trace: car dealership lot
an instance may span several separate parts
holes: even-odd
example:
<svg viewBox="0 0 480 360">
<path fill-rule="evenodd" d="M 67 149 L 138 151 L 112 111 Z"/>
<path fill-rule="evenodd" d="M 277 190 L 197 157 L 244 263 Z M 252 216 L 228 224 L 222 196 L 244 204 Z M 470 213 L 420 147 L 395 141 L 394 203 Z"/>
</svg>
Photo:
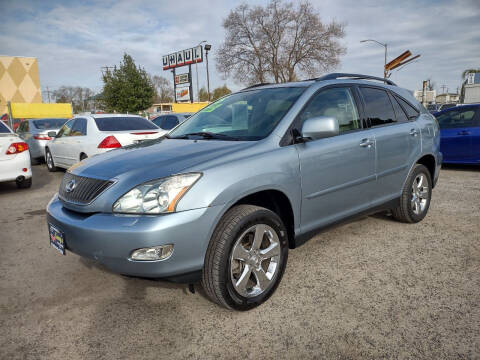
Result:
<svg viewBox="0 0 480 360">
<path fill-rule="evenodd" d="M 207 300 L 198 285 L 196 294 L 190 294 L 184 285 L 120 276 L 70 253 L 64 257 L 50 247 L 45 216 L 45 206 L 58 187 L 64 172 L 48 173 L 45 165 L 33 166 L 33 185 L 31 189 L 18 190 L 14 183 L 0 185 L 0 358 L 238 358 L 288 358 L 315 357 L 342 358 L 477 358 L 480 354 L 480 167 L 449 167 L 442 170 L 438 185 L 434 191 L 430 211 L 424 221 L 411 225 L 398 223 L 383 215 L 368 217 L 325 231 L 290 254 L 284 278 L 277 291 L 267 303 L 247 313 L 226 311 Z"/>
</svg>

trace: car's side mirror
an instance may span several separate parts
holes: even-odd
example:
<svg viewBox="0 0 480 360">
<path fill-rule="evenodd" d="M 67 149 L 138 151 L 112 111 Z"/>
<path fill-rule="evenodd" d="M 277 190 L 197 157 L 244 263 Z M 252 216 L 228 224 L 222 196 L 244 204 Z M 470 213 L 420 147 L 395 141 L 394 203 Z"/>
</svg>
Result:
<svg viewBox="0 0 480 360">
<path fill-rule="evenodd" d="M 301 131 L 301 135 L 303 139 L 308 140 L 308 139 L 315 140 L 335 136 L 339 134 L 339 124 L 337 119 L 332 117 L 318 116 L 320 117 L 316 117 L 310 118 L 304 121 Z"/>
<path fill-rule="evenodd" d="M 56 137 L 57 133 L 54 131 L 49 131 L 47 134 L 49 137 L 54 138 Z"/>
</svg>

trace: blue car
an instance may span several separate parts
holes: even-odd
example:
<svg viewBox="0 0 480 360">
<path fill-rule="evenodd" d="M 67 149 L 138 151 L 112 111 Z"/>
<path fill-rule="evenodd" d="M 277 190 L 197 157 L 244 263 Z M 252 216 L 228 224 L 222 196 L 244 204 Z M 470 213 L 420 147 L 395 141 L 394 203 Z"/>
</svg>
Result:
<svg viewBox="0 0 480 360">
<path fill-rule="evenodd" d="M 458 106 L 441 111 L 434 114 L 439 123 L 441 136 L 441 151 L 443 155 L 443 163 L 473 164 L 480 164 L 480 103 L 473 105 L 468 105 Z"/>
</svg>

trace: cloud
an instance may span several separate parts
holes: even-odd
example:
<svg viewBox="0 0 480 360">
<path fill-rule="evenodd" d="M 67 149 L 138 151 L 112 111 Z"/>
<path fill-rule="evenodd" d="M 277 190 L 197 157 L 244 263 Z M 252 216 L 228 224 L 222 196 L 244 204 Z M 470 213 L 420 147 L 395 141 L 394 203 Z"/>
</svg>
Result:
<svg viewBox="0 0 480 360">
<path fill-rule="evenodd" d="M 42 86 L 54 88 L 64 85 L 88 86 L 96 91 L 102 90 L 100 67 L 118 64 L 124 51 L 128 53 L 150 73 L 171 77 L 171 73 L 162 71 L 162 55 L 193 46 L 203 40 L 208 40 L 215 51 L 220 45 L 224 36 L 222 21 L 239 2 L 215 0 L 206 2 L 190 1 L 176 2 L 173 6 L 171 1 L 147 1 L 137 0 L 72 2 L 66 1 L 41 2 L 17 0 L 1 4 L 4 9 L 0 29 L 1 54 L 32 56 L 38 57 Z M 431 78 L 439 85 L 445 84 L 453 91 L 460 85 L 460 74 L 465 68 L 480 67 L 480 5 L 474 0 L 440 1 L 409 1 L 317 0 L 312 2 L 319 11 L 324 21 L 335 19 L 346 24 L 346 36 L 343 41 L 347 48 L 347 53 L 341 60 L 340 71 L 383 75 L 383 48 L 373 43 L 360 43 L 361 39 L 369 38 L 388 43 L 389 60 L 409 48 L 413 54 L 422 54 L 418 61 L 393 74 L 392 79 L 402 86 L 411 89 L 421 88 L 422 79 Z M 214 51 L 210 57 L 211 87 L 221 86 L 225 81 L 215 72 Z M 200 87 L 206 84 L 205 64 L 199 64 Z M 238 90 L 242 85 L 229 80 L 226 85 Z M 267 1 L 255 1 L 256 5 Z"/>
</svg>

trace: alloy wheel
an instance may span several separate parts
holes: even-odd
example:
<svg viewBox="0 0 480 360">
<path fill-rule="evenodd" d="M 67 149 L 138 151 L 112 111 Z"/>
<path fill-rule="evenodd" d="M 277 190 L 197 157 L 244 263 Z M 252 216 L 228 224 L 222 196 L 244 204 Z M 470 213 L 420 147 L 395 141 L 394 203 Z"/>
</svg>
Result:
<svg viewBox="0 0 480 360">
<path fill-rule="evenodd" d="M 420 215 L 425 209 L 427 205 L 429 193 L 429 188 L 427 179 L 425 174 L 419 173 L 415 178 L 412 184 L 412 189 L 411 204 L 412 210 L 416 215 Z"/>
<path fill-rule="evenodd" d="M 279 268 L 281 249 L 280 240 L 275 230 L 267 224 L 257 224 L 245 230 L 234 244 L 230 260 L 230 276 L 234 288 L 241 296 L 249 298 L 257 296 L 266 291 L 273 282 Z"/>
</svg>

